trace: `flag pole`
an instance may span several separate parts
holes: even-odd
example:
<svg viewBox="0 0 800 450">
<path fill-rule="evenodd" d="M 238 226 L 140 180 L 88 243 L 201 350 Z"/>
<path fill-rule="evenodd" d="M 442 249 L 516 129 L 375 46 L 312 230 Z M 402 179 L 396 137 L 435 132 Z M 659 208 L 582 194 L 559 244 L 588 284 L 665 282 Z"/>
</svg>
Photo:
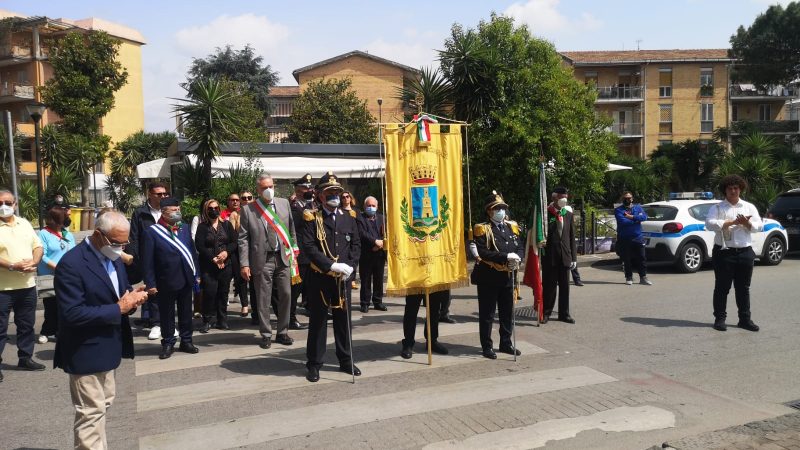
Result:
<svg viewBox="0 0 800 450">
<path fill-rule="evenodd" d="M 518 265 L 512 272 L 513 291 L 512 312 L 512 333 L 514 352 L 514 362 L 517 362 L 516 329 L 516 306 L 519 296 L 520 289 L 518 273 L 519 267 Z"/>
<path fill-rule="evenodd" d="M 428 366 L 432 365 L 432 346 L 431 325 L 431 321 L 430 317 L 431 312 L 430 303 L 430 294 L 429 289 L 427 286 L 425 289 L 426 321 L 427 339 Z"/>
<path fill-rule="evenodd" d="M 347 300 L 346 295 L 346 278 L 343 276 L 338 276 L 338 283 L 340 299 L 343 309 L 346 315 L 347 332 L 348 340 L 348 344 L 350 355 L 350 364 L 351 368 L 352 384 L 355 384 L 354 359 L 352 341 L 352 333 L 350 313 L 350 305 Z"/>
</svg>

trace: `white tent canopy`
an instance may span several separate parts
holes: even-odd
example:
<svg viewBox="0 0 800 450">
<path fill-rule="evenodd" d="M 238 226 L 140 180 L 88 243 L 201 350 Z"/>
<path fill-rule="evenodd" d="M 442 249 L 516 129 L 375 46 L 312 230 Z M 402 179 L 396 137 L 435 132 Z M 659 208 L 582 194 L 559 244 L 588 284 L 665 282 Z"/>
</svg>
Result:
<svg viewBox="0 0 800 450">
<path fill-rule="evenodd" d="M 375 178 L 384 176 L 384 163 L 378 158 L 342 158 L 320 157 L 276 156 L 266 156 L 257 158 L 259 168 L 270 174 L 275 178 L 293 180 L 299 178 L 309 172 L 316 178 L 330 170 L 341 178 Z M 170 178 L 170 167 L 175 164 L 180 164 L 180 158 L 176 157 L 157 159 L 137 166 L 137 175 L 140 179 L 151 178 Z M 216 172 L 215 177 L 226 177 L 230 167 L 243 166 L 245 162 L 244 158 L 237 156 L 223 156 L 215 159 L 212 163 L 212 171 Z M 194 164 L 197 158 L 193 155 L 189 155 L 189 160 Z"/>
<path fill-rule="evenodd" d="M 608 168 L 607 166 L 606 172 L 612 171 L 623 170 L 630 170 L 633 168 L 632 167 L 608 163 Z"/>
</svg>

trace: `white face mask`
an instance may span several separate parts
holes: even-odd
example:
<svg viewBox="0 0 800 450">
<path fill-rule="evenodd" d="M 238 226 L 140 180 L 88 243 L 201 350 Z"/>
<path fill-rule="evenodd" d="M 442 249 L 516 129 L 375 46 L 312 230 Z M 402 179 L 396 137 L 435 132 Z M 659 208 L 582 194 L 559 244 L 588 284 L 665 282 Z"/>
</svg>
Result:
<svg viewBox="0 0 800 450">
<path fill-rule="evenodd" d="M 0 217 L 4 218 L 8 218 L 14 215 L 14 207 L 10 206 L 3 204 L 4 205 L 0 205 Z"/>
<path fill-rule="evenodd" d="M 501 222 L 505 219 L 506 213 L 507 212 L 503 209 L 498 209 L 500 210 L 494 210 L 492 218 L 495 222 Z"/>
<path fill-rule="evenodd" d="M 333 196 L 327 197 L 326 204 L 331 207 L 334 208 L 338 207 L 340 204 L 340 198 L 337 194 L 336 196 Z"/>
<path fill-rule="evenodd" d="M 559 208 L 564 208 L 567 204 L 567 198 L 560 198 L 559 200 L 558 198 L 557 204 Z"/>
<path fill-rule="evenodd" d="M 274 196 L 274 188 L 266 188 L 262 193 L 262 197 L 267 201 L 272 201 L 272 200 Z"/>
<path fill-rule="evenodd" d="M 104 246 L 100 248 L 100 253 L 112 261 L 115 261 L 120 258 L 123 252 L 123 248 L 120 247 Z"/>
</svg>

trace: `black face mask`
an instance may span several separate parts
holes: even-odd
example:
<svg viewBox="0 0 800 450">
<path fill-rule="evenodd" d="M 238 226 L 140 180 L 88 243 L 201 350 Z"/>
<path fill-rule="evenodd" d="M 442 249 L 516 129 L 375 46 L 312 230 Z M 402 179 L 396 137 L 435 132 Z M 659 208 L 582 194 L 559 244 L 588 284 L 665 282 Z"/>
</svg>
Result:
<svg viewBox="0 0 800 450">
<path fill-rule="evenodd" d="M 623 205 L 628 206 L 630 206 L 632 204 L 632 200 L 630 199 L 623 199 Z"/>
<path fill-rule="evenodd" d="M 71 219 L 70 217 L 66 217 L 63 224 L 63 228 L 68 228 L 71 224 Z"/>
<path fill-rule="evenodd" d="M 303 199 L 307 201 L 309 201 L 313 199 L 313 197 L 314 193 L 312 191 L 308 191 L 303 194 Z"/>
<path fill-rule="evenodd" d="M 208 210 L 207 214 L 210 219 L 213 220 L 217 219 L 220 215 L 220 211 L 213 209 L 212 210 Z"/>
</svg>

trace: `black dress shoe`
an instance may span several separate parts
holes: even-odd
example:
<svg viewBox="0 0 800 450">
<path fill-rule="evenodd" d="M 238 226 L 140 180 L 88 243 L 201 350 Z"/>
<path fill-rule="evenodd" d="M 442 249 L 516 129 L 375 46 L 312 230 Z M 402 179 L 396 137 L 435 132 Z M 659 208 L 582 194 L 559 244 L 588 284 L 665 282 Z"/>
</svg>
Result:
<svg viewBox="0 0 800 450">
<path fill-rule="evenodd" d="M 18 368 L 25 370 L 32 371 L 40 371 L 45 370 L 45 365 L 39 363 L 34 361 L 30 358 L 19 359 Z"/>
<path fill-rule="evenodd" d="M 201 326 L 198 331 L 203 334 L 207 334 L 209 331 L 211 327 L 211 324 L 208 322 L 204 322 Z"/>
<path fill-rule="evenodd" d="M 360 312 L 364 313 L 368 313 L 369 310 L 369 306 L 367 305 L 361 305 L 360 308 Z"/>
<path fill-rule="evenodd" d="M 174 346 L 163 346 L 162 349 L 161 353 L 159 355 L 159 359 L 167 359 L 171 357 L 174 351 Z"/>
<path fill-rule="evenodd" d="M 500 346 L 499 350 L 500 352 L 512 355 L 520 356 L 521 352 L 517 349 L 516 349 L 512 346 Z"/>
<path fill-rule="evenodd" d="M 714 323 L 713 328 L 718 331 L 726 331 L 727 329 L 725 322 L 725 319 L 716 319 Z"/>
<path fill-rule="evenodd" d="M 362 374 L 360 370 L 357 366 L 353 365 L 352 368 L 352 372 L 351 370 L 351 366 L 348 362 L 348 364 L 340 364 L 339 371 L 342 372 L 356 376 L 360 376 Z"/>
<path fill-rule="evenodd" d="M 309 367 L 307 372 L 306 379 L 310 382 L 318 382 L 320 378 L 319 373 L 319 369 L 315 367 Z"/>
<path fill-rule="evenodd" d="M 260 344 L 258 345 L 263 349 L 269 349 L 271 346 L 271 338 L 267 337 L 263 338 Z"/>
<path fill-rule="evenodd" d="M 387 311 L 388 309 L 386 305 L 382 303 L 381 303 L 373 305 L 373 309 L 374 309 L 382 311 Z"/>
<path fill-rule="evenodd" d="M 739 321 L 738 326 L 740 328 L 754 332 L 758 332 L 760 328 L 750 320 L 749 319 L 745 321 Z"/>
<path fill-rule="evenodd" d="M 403 346 L 400 356 L 405 359 L 409 359 L 412 357 L 413 351 L 412 352 L 413 347 L 405 346 Z"/>
<path fill-rule="evenodd" d="M 276 336 L 275 342 L 279 344 L 288 346 L 293 344 L 294 340 L 292 338 L 285 334 L 280 334 Z"/>
<path fill-rule="evenodd" d="M 483 357 L 490 359 L 497 359 L 497 356 L 495 352 L 490 348 L 486 348 L 488 349 L 483 349 L 482 353 Z"/>
<path fill-rule="evenodd" d="M 458 322 L 450 316 L 444 316 L 439 319 L 439 322 L 449 323 L 450 324 L 454 324 Z"/>
<path fill-rule="evenodd" d="M 2 382 L 4 378 L 2 371 L 0 371 L 0 382 Z"/>
<path fill-rule="evenodd" d="M 540 319 L 541 324 L 545 324 L 549 322 L 550 316 L 548 315 L 544 315 L 541 320 Z"/>
<path fill-rule="evenodd" d="M 294 330 L 303 330 L 308 328 L 307 325 L 301 323 L 296 319 L 292 320 L 291 320 L 289 325 L 289 329 Z"/>
<path fill-rule="evenodd" d="M 584 283 L 582 281 L 578 280 L 577 280 L 575 281 L 574 282 L 575 286 L 584 286 Z"/>
<path fill-rule="evenodd" d="M 227 322 L 218 322 L 215 328 L 221 330 L 229 330 L 230 328 Z"/>
<path fill-rule="evenodd" d="M 252 317 L 250 321 L 250 324 L 253 325 L 259 325 L 259 319 L 256 317 Z"/>
<path fill-rule="evenodd" d="M 566 323 L 573 324 L 575 323 L 575 321 L 571 316 L 567 315 L 566 316 L 562 316 L 558 318 L 558 320 Z"/>
<path fill-rule="evenodd" d="M 179 351 L 186 353 L 195 354 L 199 352 L 199 350 L 193 343 L 189 342 L 181 342 L 179 346 Z"/>
<path fill-rule="evenodd" d="M 449 350 L 437 341 L 432 341 L 431 344 L 431 348 L 432 352 L 438 354 L 443 355 L 445 355 L 449 354 Z"/>
</svg>

